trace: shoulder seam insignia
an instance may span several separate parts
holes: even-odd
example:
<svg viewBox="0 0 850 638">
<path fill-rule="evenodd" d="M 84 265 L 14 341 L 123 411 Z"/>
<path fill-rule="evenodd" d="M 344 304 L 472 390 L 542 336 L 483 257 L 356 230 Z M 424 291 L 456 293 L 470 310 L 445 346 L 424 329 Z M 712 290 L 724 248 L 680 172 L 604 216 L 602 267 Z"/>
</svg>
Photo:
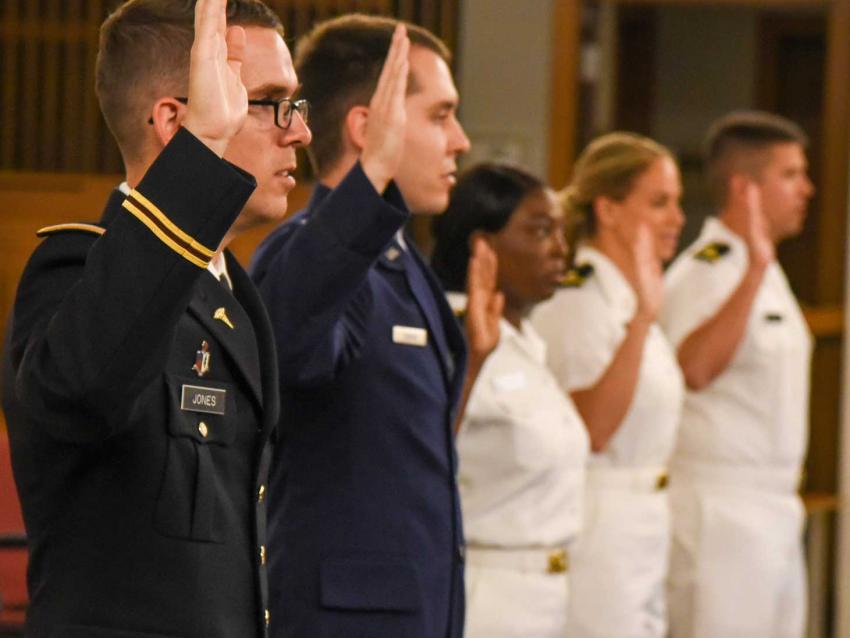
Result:
<svg viewBox="0 0 850 638">
<path fill-rule="evenodd" d="M 44 227 L 36 231 L 37 237 L 44 237 L 64 232 L 69 232 L 76 231 L 100 236 L 106 232 L 106 229 L 96 225 L 81 223 L 63 223 Z"/>
<path fill-rule="evenodd" d="M 579 288 L 594 274 L 594 266 L 586 262 L 584 263 L 575 265 L 567 271 L 560 281 L 560 288 Z"/>
<path fill-rule="evenodd" d="M 729 244 L 722 242 L 713 242 L 708 244 L 693 255 L 695 259 L 709 263 L 713 263 L 729 253 L 731 249 Z"/>
<path fill-rule="evenodd" d="M 201 268 L 206 268 L 213 256 L 214 251 L 204 246 L 187 234 L 175 224 L 157 207 L 149 200 L 136 190 L 132 190 L 124 201 L 122 206 L 143 224 L 161 241 L 172 250 L 191 263 Z"/>
</svg>

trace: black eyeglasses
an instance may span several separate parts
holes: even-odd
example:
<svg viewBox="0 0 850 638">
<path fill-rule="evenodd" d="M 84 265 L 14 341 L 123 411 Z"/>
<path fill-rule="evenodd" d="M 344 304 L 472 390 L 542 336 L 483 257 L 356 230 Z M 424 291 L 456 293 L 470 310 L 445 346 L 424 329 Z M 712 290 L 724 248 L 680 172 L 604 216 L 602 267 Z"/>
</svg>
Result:
<svg viewBox="0 0 850 638">
<path fill-rule="evenodd" d="M 297 111 L 305 124 L 308 122 L 310 105 L 308 100 L 304 99 L 293 100 L 289 98 L 283 98 L 279 99 L 248 99 L 248 106 L 268 106 L 273 107 L 274 113 L 274 122 L 277 127 L 285 130 L 290 127 L 295 112 Z M 184 97 L 175 97 L 176 100 L 184 104 L 188 104 L 188 98 Z M 149 118 L 148 124 L 153 124 L 153 119 Z"/>
<path fill-rule="evenodd" d="M 289 129 L 295 112 L 297 111 L 305 124 L 308 123 L 310 106 L 309 101 L 304 99 L 293 100 L 289 98 L 283 98 L 279 99 L 248 99 L 248 106 L 271 106 L 274 110 L 274 121 L 276 126 L 282 129 Z"/>
</svg>

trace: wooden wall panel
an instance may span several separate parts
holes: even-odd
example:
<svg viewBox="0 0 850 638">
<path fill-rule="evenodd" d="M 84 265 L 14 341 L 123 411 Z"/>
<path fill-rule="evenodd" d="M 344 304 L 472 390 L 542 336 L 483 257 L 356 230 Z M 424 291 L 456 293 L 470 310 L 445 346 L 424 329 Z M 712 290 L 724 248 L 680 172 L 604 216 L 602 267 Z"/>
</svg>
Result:
<svg viewBox="0 0 850 638">
<path fill-rule="evenodd" d="M 16 138 L 15 134 L 17 106 L 16 99 L 18 91 L 17 76 L 18 40 L 12 36 L 18 25 L 17 2 L 10 2 L 5 4 L 5 11 L 2 17 L 3 38 L 0 48 L 3 52 L 2 107 L 2 127 L 0 137 L 0 167 L 15 165 L 14 151 Z"/>
<path fill-rule="evenodd" d="M 579 85 L 579 71 L 582 0 L 564 0 L 556 3 L 553 9 L 552 40 L 550 126 L 550 142 L 548 182 L 558 188 L 564 186 L 570 178 L 574 159 L 577 152 L 576 143 Z"/>
<path fill-rule="evenodd" d="M 108 193 L 121 180 L 119 176 L 74 175 L 0 172 L 0 208 L 3 212 L 3 231 L 0 235 L 0 326 L 5 334 L 5 324 L 12 305 L 19 278 L 28 257 L 39 241 L 35 234 L 36 229 L 44 226 L 69 221 L 97 221 Z"/>
<path fill-rule="evenodd" d="M 20 275 L 29 256 L 40 240 L 35 233 L 37 229 L 49 225 L 73 221 L 92 222 L 98 220 L 109 193 L 123 178 L 119 175 L 68 174 L 46 173 L 17 173 L 0 171 L 0 208 L 3 212 L 3 231 L 0 235 L 0 335 L 4 334 L 6 322 L 13 303 Z M 244 233 L 230 247 L 242 264 L 246 266 L 256 247 L 272 228 L 272 223 Z M 289 197 L 289 212 L 295 212 L 306 204 L 311 188 L 310 184 L 299 184 Z"/>
<path fill-rule="evenodd" d="M 94 91 L 94 77 L 99 25 L 110 10 L 120 3 L 116 0 L 1 0 L 0 5 L 0 94 L 0 170 L 102 173 L 116 173 L 122 170 L 120 157 L 99 111 Z M 396 16 L 427 27 L 455 48 L 458 0 L 267 0 L 268 4 L 281 16 L 290 45 L 317 21 L 352 11 Z"/>
</svg>

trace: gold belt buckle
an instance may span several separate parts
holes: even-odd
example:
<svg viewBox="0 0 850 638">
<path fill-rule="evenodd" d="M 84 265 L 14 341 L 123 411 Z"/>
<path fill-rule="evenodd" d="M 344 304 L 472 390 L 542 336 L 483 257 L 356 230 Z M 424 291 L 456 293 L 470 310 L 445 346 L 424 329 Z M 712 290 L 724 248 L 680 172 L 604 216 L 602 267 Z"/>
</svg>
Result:
<svg viewBox="0 0 850 638">
<path fill-rule="evenodd" d="M 549 553 L 548 558 L 548 562 L 547 573 L 554 574 L 565 573 L 568 569 L 569 561 L 567 552 L 564 548 L 563 549 L 555 550 Z"/>
<path fill-rule="evenodd" d="M 656 491 L 660 491 L 664 489 L 668 486 L 669 482 L 669 478 L 667 472 L 662 472 L 657 476 L 656 481 L 655 487 Z"/>
</svg>

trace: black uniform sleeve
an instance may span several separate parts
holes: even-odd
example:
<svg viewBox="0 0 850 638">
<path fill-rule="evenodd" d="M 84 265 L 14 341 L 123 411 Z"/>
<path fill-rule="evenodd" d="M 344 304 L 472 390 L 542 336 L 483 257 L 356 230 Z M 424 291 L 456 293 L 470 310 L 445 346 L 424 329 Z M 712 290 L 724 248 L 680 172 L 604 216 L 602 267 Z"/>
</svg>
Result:
<svg viewBox="0 0 850 638">
<path fill-rule="evenodd" d="M 20 283 L 13 314 L 11 353 L 15 393 L 29 417 L 61 439 L 87 441 L 109 436 L 127 420 L 126 408 L 164 367 L 175 325 L 187 308 L 195 283 L 255 187 L 253 177 L 217 157 L 190 133 L 181 129 L 158 157 L 136 189 L 125 199 L 122 210 L 98 239 L 64 234 L 47 239 L 31 257 Z"/>
</svg>

